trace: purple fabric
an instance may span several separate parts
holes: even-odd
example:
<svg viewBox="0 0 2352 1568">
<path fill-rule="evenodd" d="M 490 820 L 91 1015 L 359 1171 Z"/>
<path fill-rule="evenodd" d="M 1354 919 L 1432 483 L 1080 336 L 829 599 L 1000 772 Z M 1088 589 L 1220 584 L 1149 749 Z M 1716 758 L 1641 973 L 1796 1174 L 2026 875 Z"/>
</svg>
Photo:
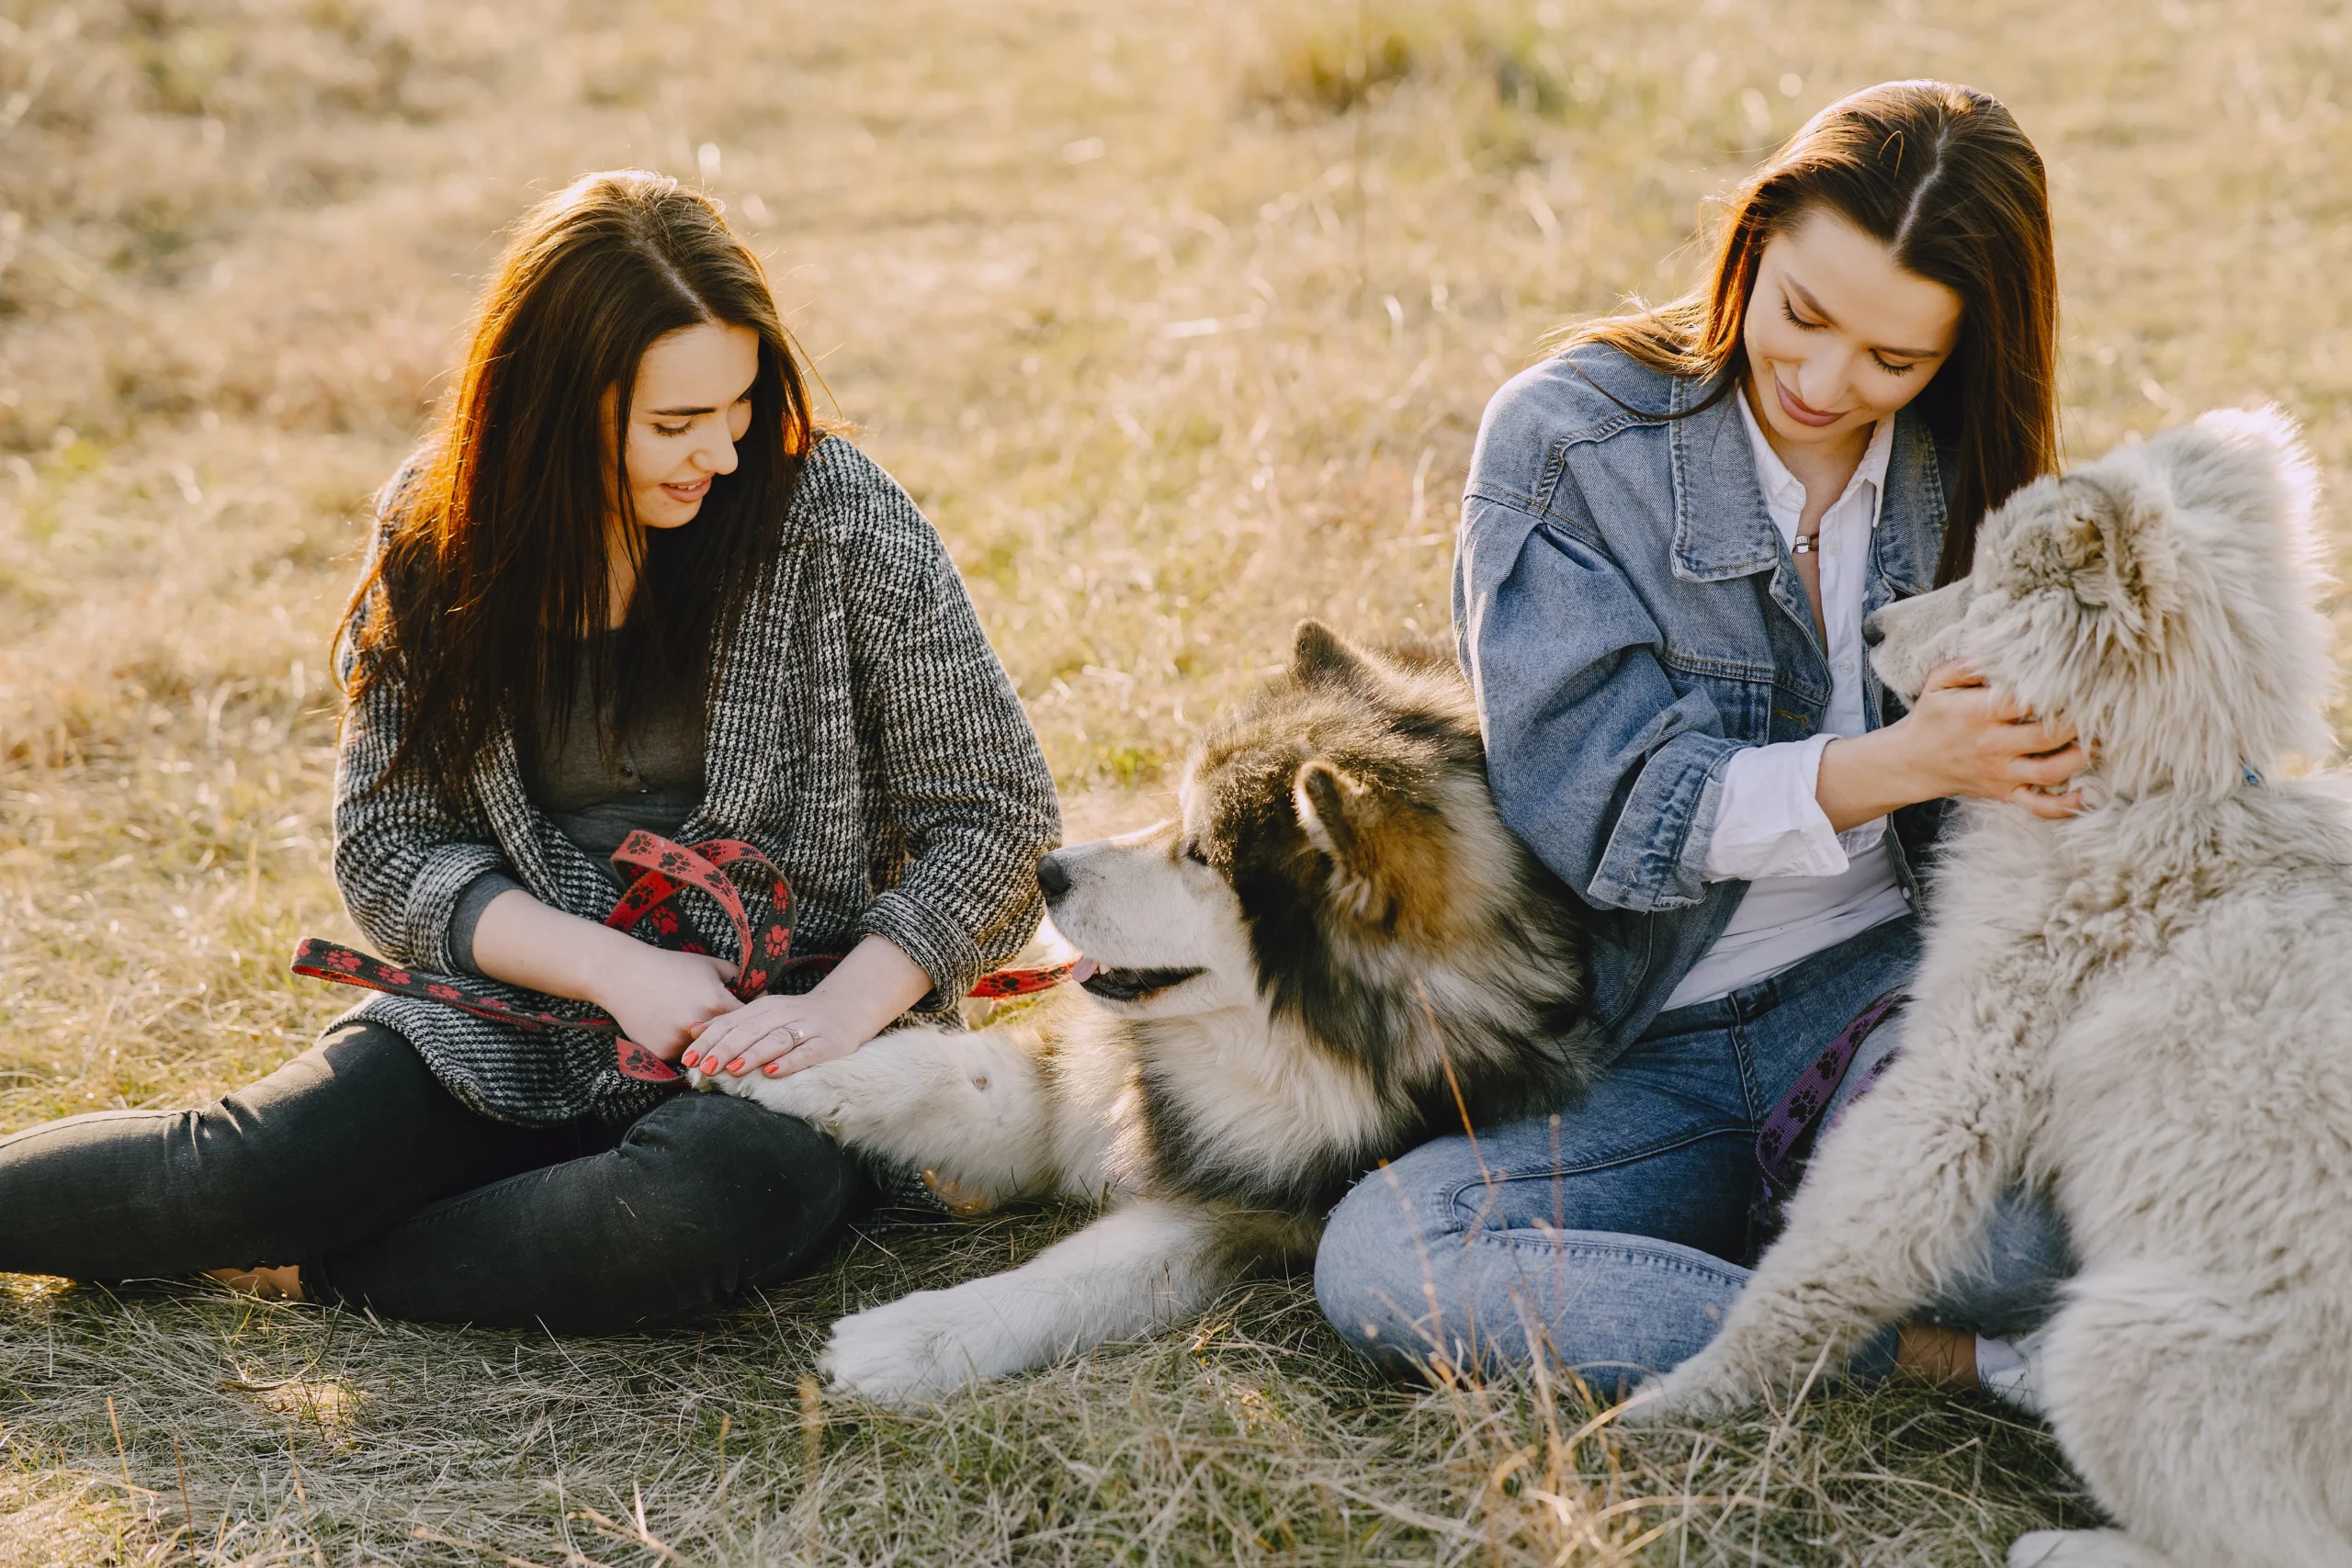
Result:
<svg viewBox="0 0 2352 1568">
<path fill-rule="evenodd" d="M 1809 1138 L 1831 1103 L 1862 1043 L 1905 998 L 1900 989 L 1883 993 L 1855 1017 L 1814 1063 L 1804 1071 L 1767 1116 L 1756 1138 L 1757 1159 L 1764 1177 L 1764 1203 L 1774 1208 L 1786 1201 L 1803 1172 Z M 1871 1082 L 1892 1059 L 1891 1054 L 1872 1065 Z"/>
</svg>

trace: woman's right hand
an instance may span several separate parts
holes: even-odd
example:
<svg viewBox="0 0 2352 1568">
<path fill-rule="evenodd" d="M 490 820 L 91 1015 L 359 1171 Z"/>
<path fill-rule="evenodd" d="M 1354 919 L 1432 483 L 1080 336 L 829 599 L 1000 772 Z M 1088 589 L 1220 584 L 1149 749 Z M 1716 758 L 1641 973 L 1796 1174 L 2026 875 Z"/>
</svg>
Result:
<svg viewBox="0 0 2352 1568">
<path fill-rule="evenodd" d="M 1894 724 L 1866 735 L 1835 739 L 1823 750 L 1815 796 L 1834 828 L 1841 831 L 1905 806 L 1954 795 L 2008 802 L 2047 819 L 2072 817 L 2083 807 L 2080 790 L 2050 793 L 2086 770 L 2090 759 L 2071 721 L 2060 716 L 2039 718 L 1987 687 L 1976 672 L 1955 660 L 1935 667 L 1908 713 Z"/>
<path fill-rule="evenodd" d="M 609 967 L 589 999 L 613 1016 L 628 1039 L 647 1048 L 663 1060 L 675 1060 L 692 1042 L 695 1027 L 745 1005 L 727 989 L 726 982 L 735 975 L 735 965 L 717 957 L 666 951 L 631 939 L 628 943 L 633 951 Z"/>
<path fill-rule="evenodd" d="M 473 958 L 481 973 L 513 985 L 594 1004 L 614 1017 L 628 1039 L 669 1061 L 684 1053 L 695 1026 L 742 1006 L 725 986 L 735 966 L 716 957 L 665 951 L 594 922 L 544 905 L 520 886 L 500 893 L 481 913 L 472 934 Z"/>
</svg>

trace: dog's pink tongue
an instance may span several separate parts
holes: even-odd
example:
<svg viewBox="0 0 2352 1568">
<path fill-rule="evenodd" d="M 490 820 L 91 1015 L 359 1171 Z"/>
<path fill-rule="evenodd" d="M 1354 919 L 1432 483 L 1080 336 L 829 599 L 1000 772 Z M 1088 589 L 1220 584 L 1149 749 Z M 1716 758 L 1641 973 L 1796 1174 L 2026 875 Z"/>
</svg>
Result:
<svg viewBox="0 0 2352 1568">
<path fill-rule="evenodd" d="M 1097 962 L 1090 957 L 1081 955 L 1075 961 L 1069 978 L 1074 983 L 1081 984 L 1098 973 L 1101 967 Z"/>
</svg>

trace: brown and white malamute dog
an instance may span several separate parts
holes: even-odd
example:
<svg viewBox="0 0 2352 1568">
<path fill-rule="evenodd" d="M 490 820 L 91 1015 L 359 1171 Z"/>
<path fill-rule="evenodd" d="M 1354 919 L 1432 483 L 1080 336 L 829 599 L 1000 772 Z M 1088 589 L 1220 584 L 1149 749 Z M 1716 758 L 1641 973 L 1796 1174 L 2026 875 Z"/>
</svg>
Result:
<svg viewBox="0 0 2352 1568">
<path fill-rule="evenodd" d="M 1207 739 L 1185 773 L 1179 819 L 1047 855 L 1037 871 L 1057 930 L 1098 966 L 1082 986 L 1004 1025 L 967 1033 L 909 1029 L 782 1080 L 752 1075 L 723 1087 L 813 1122 L 863 1155 L 913 1169 L 961 1212 L 1048 1197 L 1103 1202 L 1103 1217 L 1012 1271 L 908 1297 L 838 1322 L 821 1364 L 836 1386 L 882 1400 L 921 1400 L 1194 1315 L 1245 1272 L 1311 1258 L 1326 1210 L 1361 1173 L 1431 1134 L 1555 1109 L 1578 1099 L 1600 1057 L 1586 1005 L 1583 922 L 1577 902 L 1498 818 L 1469 694 L 1450 663 L 1367 654 L 1310 621 L 1298 631 L 1293 666 Z"/>
</svg>

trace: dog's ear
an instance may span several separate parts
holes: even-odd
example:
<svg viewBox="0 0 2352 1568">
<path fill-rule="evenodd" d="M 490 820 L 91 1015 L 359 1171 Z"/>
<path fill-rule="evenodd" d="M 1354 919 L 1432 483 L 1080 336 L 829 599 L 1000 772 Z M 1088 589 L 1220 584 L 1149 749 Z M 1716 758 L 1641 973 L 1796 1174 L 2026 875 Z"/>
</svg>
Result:
<svg viewBox="0 0 2352 1568">
<path fill-rule="evenodd" d="M 1329 862 L 1328 889 L 1339 912 L 1368 924 L 1388 927 L 1410 918 L 1419 902 L 1413 889 L 1445 886 L 1443 836 L 1434 815 L 1378 784 L 1319 758 L 1302 762 L 1294 775 L 1293 803 L 1304 838 Z"/>
<path fill-rule="evenodd" d="M 2057 544 L 2069 587 L 2077 602 L 2098 613 L 2103 628 L 2122 649 L 2138 649 L 2158 643 L 2165 620 L 2181 605 L 2180 542 L 2173 526 L 2170 499 L 2147 485 L 2113 475 L 2075 475 L 2064 491 L 2070 509 L 2057 523 Z"/>
<path fill-rule="evenodd" d="M 1309 619 L 1300 622 L 1295 634 L 1291 674 L 1304 686 L 1332 685 L 1362 687 L 1372 675 L 1372 668 L 1363 653 L 1318 620 Z"/>
<path fill-rule="evenodd" d="M 1300 827 L 1309 843 L 1339 863 L 1349 864 L 1359 846 L 1359 833 L 1350 816 L 1351 804 L 1360 814 L 1369 791 L 1363 784 L 1342 773 L 1328 761 L 1318 759 L 1302 762 L 1294 778 L 1293 802 Z"/>
</svg>

